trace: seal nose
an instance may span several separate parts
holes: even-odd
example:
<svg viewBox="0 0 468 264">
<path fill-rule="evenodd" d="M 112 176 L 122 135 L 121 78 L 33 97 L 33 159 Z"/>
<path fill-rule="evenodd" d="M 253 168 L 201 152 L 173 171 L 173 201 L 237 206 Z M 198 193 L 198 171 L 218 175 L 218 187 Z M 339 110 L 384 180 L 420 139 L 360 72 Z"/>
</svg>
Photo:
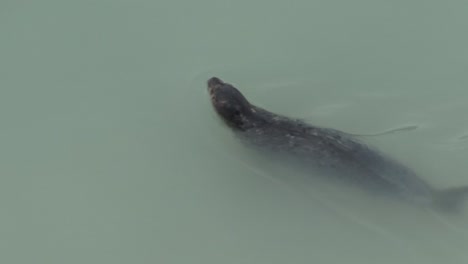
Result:
<svg viewBox="0 0 468 264">
<path fill-rule="evenodd" d="M 207 82 L 208 89 L 213 89 L 224 84 L 224 82 L 220 80 L 220 79 L 216 77 L 211 77 L 213 78 L 210 78 Z"/>
</svg>

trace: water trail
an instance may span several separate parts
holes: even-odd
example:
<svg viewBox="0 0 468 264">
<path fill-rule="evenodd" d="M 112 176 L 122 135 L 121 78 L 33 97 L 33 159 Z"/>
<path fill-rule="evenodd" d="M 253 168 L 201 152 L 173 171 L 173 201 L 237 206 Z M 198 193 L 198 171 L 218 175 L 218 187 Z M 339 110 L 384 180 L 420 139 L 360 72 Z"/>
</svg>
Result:
<svg viewBox="0 0 468 264">
<path fill-rule="evenodd" d="M 408 125 L 406 126 L 405 126 L 388 130 L 385 131 L 372 134 L 359 134 L 347 133 L 348 135 L 360 137 L 370 137 L 386 135 L 391 134 L 404 132 L 408 132 L 419 128 L 419 126 L 417 125 Z"/>
<path fill-rule="evenodd" d="M 363 227 L 390 240 L 394 243 L 406 250 L 413 252 L 416 245 L 415 244 L 411 244 L 395 235 L 390 231 L 355 214 L 351 212 L 342 206 L 336 203 L 322 198 L 312 193 L 307 193 L 307 195 L 312 195 L 313 199 L 321 203 L 324 207 L 332 213 L 344 219 L 348 219 L 355 224 Z M 232 157 L 240 163 L 250 170 L 256 175 L 266 179 L 296 195 L 304 199 L 306 194 L 303 191 L 288 184 L 283 181 L 276 179 L 267 173 L 264 172 L 251 166 L 247 163 L 236 157 L 237 158 Z"/>
</svg>

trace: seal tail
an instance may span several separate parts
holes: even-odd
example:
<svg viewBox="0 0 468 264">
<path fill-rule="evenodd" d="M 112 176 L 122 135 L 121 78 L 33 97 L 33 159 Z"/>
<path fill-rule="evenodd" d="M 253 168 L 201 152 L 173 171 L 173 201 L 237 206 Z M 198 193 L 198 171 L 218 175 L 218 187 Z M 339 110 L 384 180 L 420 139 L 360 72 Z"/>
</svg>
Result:
<svg viewBox="0 0 468 264">
<path fill-rule="evenodd" d="M 459 212 L 464 203 L 468 198 L 468 186 L 463 186 L 461 187 L 456 187 L 438 191 L 437 190 L 434 196 L 434 205 L 439 209 L 446 211 L 455 212 Z"/>
</svg>

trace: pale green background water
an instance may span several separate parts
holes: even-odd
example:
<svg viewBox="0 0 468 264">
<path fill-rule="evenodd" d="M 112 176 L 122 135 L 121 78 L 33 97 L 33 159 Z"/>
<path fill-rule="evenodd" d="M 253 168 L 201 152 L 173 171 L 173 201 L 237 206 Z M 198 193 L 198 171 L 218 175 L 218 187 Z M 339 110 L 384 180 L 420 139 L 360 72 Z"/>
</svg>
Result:
<svg viewBox="0 0 468 264">
<path fill-rule="evenodd" d="M 215 75 L 237 85 L 250 100 L 270 110 L 355 133 L 373 133 L 409 126 L 418 126 L 414 130 L 369 138 L 369 142 L 412 167 L 433 184 L 440 187 L 468 184 L 468 76 L 468 1 L 402 1 L 339 0 L 297 1 L 158 1 L 140 0 L 60 1 L 2 0 L 0 8 L 0 263 L 7 263 L 298 263 L 468 263 L 468 208 L 459 217 L 418 210 L 402 205 L 381 205 L 358 195 L 346 194 L 339 199 L 313 190 L 290 188 L 286 177 L 278 183 L 245 154 L 244 150 L 213 114 L 204 85 L 208 78 Z"/>
</svg>

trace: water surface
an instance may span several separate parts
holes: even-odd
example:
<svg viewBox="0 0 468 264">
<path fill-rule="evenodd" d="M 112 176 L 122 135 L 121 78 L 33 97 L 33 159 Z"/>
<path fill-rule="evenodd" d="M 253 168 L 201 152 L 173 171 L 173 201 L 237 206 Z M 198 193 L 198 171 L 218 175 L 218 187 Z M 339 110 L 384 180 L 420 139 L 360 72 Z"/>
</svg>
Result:
<svg viewBox="0 0 468 264">
<path fill-rule="evenodd" d="M 448 216 L 400 204 L 373 200 L 356 192 L 342 192 L 299 185 L 291 181 L 278 164 L 271 165 L 251 156 L 219 121 L 210 106 L 205 83 L 210 76 L 217 76 L 238 86 L 252 102 L 273 111 L 357 134 L 370 134 L 408 127 L 415 128 L 364 139 L 368 142 L 413 168 L 434 185 L 444 187 L 468 184 L 466 157 L 468 153 L 468 77 L 467 2 L 459 1 L 287 1 L 151 1 L 147 0 L 91 1 L 7 1 L 0 3 L 0 147 L 0 261 L 4 263 L 341 263 L 461 263 L 468 261 L 468 208 L 458 216 Z"/>
</svg>

